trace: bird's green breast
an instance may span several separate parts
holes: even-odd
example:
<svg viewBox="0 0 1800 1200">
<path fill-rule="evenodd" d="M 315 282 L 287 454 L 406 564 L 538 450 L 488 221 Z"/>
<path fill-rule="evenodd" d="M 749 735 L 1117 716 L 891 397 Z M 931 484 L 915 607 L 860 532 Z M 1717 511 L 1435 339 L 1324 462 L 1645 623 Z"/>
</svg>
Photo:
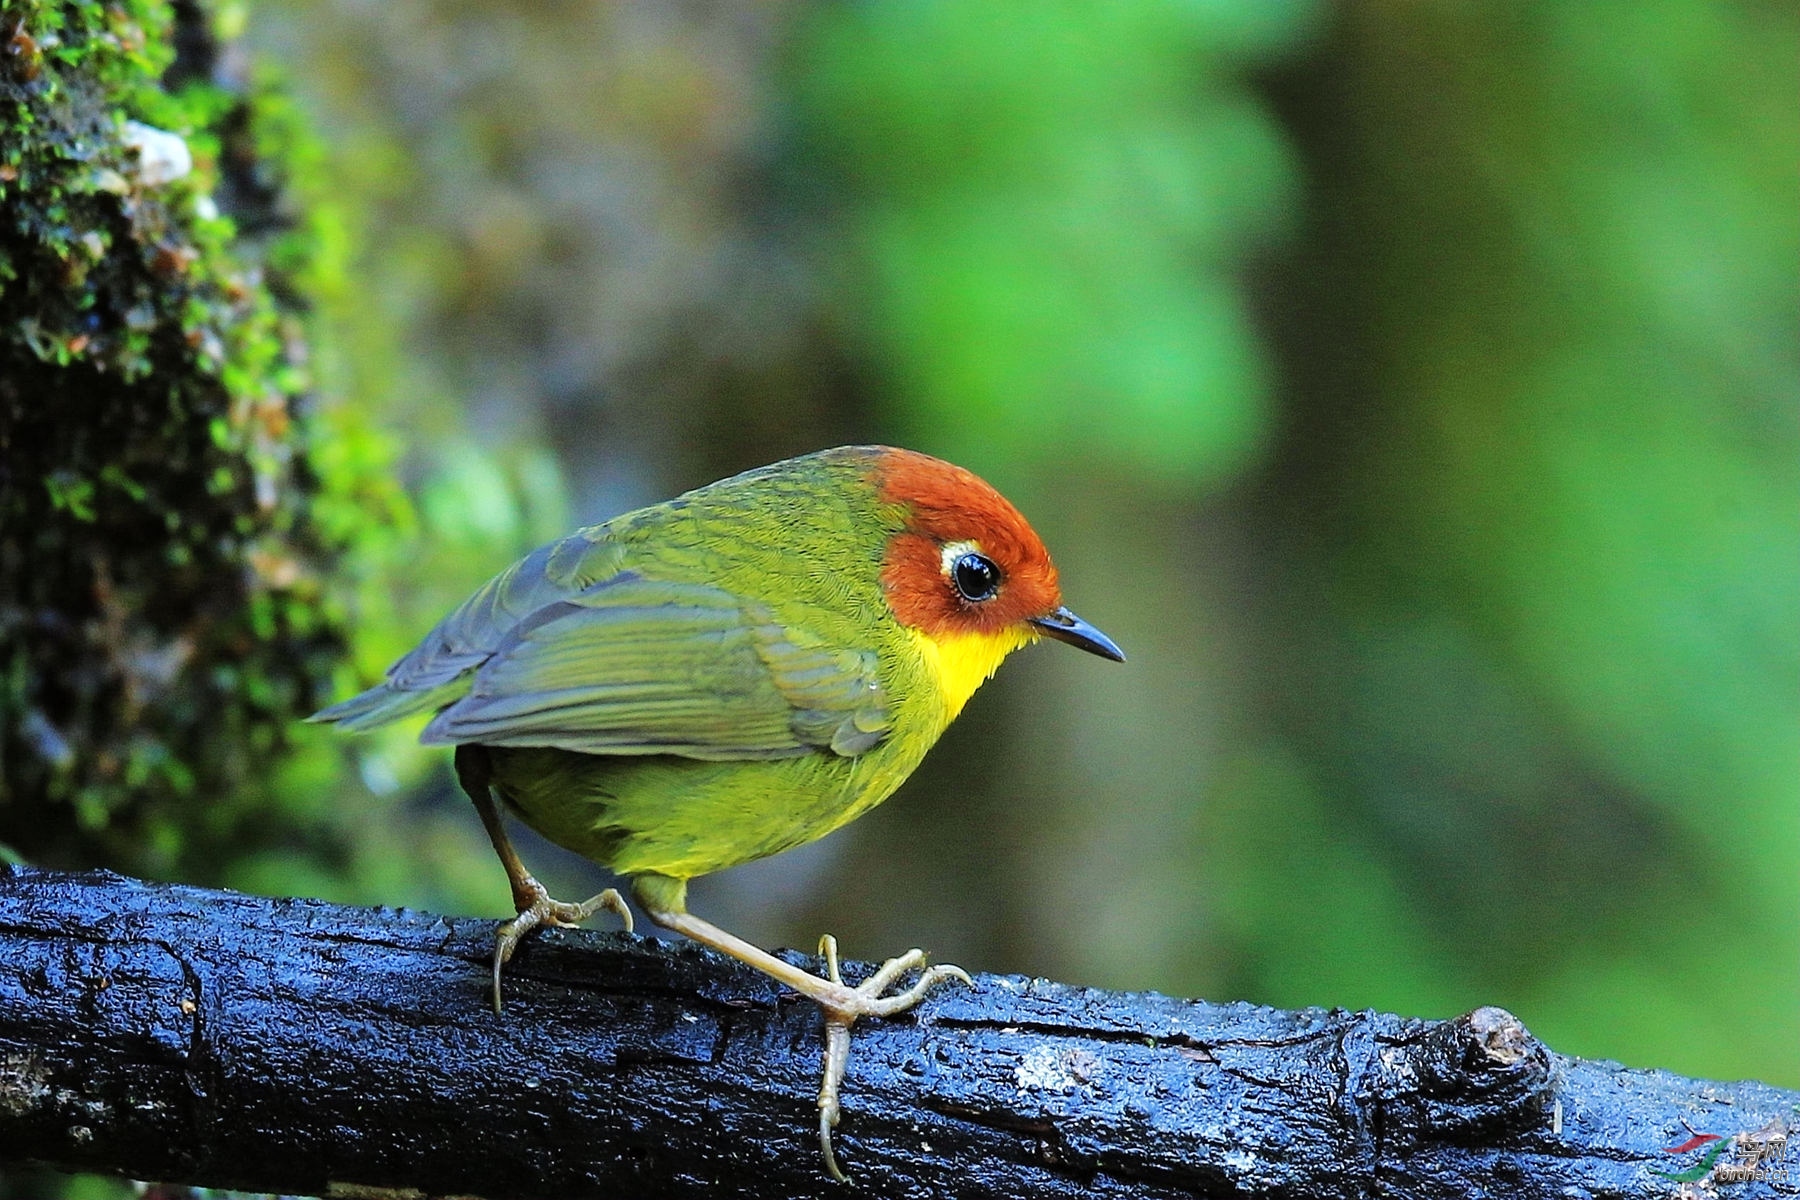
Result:
<svg viewBox="0 0 1800 1200">
<path fill-rule="evenodd" d="M 624 874 L 654 873 L 687 879 L 764 857 L 822 837 L 892 794 L 916 766 L 938 734 L 930 729 L 909 738 L 903 730 L 872 752 L 849 759 L 821 751 L 793 758 L 715 763 L 672 756 L 600 756 L 548 748 L 494 748 L 495 780 L 502 794 L 526 822 L 549 839 Z"/>
<path fill-rule="evenodd" d="M 825 835 L 890 796 L 918 764 L 946 726 L 942 704 L 903 638 L 892 639 L 895 657 L 884 657 L 882 675 L 893 709 L 893 729 L 878 747 L 850 758 L 822 749 L 792 757 L 751 760 L 707 761 L 669 755 L 629 756 L 595 755 L 544 747 L 492 748 L 495 781 L 502 794 L 528 824 L 552 841 L 627 875 L 650 872 L 686 879 L 771 855 Z"/>
</svg>

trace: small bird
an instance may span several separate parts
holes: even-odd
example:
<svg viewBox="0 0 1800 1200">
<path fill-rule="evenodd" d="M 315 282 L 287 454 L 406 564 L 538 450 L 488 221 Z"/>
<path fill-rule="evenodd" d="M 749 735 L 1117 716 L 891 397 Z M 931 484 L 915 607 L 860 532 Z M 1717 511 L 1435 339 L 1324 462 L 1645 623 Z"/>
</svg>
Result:
<svg viewBox="0 0 1800 1200">
<path fill-rule="evenodd" d="M 492 967 L 493 1004 L 500 1011 L 502 970 L 523 937 L 539 925 L 568 926 L 609 908 L 631 928 L 630 910 L 614 888 L 578 904 L 552 899 L 513 851 L 492 795 L 543 836 L 629 878 L 634 898 L 654 922 L 748 963 L 819 1004 L 827 1024 L 818 1130 L 828 1172 L 844 1180 L 830 1144 L 854 1021 L 906 1011 L 943 979 L 972 980 L 957 966 L 929 965 L 918 948 L 888 961 L 858 987 L 841 981 L 834 939 L 821 938 L 827 974 L 810 974 L 687 912 L 688 880 L 814 841 L 892 795 L 1006 655 L 1044 635 L 1119 662 L 1119 647 L 1062 605 L 1057 573 L 1041 541 L 1015 507 L 972 472 L 920 453 L 877 445 L 829 449 L 749 471 L 588 528 L 537 550 L 496 576 L 438 624 L 378 685 L 309 718 L 358 732 L 429 711 L 422 743 L 454 745 L 456 770 L 508 875 L 517 915 L 498 929 Z M 888 989 L 915 969 L 918 980 L 892 996 Z"/>
</svg>

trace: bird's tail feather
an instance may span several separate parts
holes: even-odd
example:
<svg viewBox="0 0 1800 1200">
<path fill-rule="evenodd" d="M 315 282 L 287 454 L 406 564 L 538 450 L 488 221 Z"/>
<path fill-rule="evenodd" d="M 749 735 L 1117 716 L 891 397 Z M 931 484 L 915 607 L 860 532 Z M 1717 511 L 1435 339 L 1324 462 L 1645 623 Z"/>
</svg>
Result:
<svg viewBox="0 0 1800 1200">
<path fill-rule="evenodd" d="M 344 730 L 356 732 L 375 728 L 421 712 L 432 711 L 452 701 L 463 688 L 453 686 L 411 691 L 400 690 L 384 683 L 322 710 L 305 719 L 310 722 L 334 723 Z"/>
</svg>

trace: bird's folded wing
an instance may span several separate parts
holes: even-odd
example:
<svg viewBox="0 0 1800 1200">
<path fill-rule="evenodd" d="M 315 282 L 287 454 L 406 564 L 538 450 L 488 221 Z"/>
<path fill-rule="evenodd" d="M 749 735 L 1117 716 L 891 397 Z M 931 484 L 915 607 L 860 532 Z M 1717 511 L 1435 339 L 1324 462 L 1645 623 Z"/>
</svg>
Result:
<svg viewBox="0 0 1800 1200">
<path fill-rule="evenodd" d="M 838 648 L 775 618 L 765 607 L 708 585 L 652 581 L 626 571 L 537 610 L 511 628 L 475 672 L 468 691 L 434 718 L 421 737 L 424 742 L 553 747 L 598 754 L 672 754 L 705 759 L 772 758 L 828 749 L 844 755 L 860 754 L 878 744 L 889 730 L 890 716 L 873 649 Z"/>
<path fill-rule="evenodd" d="M 493 578 L 443 620 L 418 645 L 387 672 L 390 688 L 404 692 L 418 692 L 448 684 L 486 660 L 509 630 L 543 608 L 612 578 L 622 570 L 624 547 L 599 535 L 605 527 L 594 527 L 541 547 Z"/>
</svg>

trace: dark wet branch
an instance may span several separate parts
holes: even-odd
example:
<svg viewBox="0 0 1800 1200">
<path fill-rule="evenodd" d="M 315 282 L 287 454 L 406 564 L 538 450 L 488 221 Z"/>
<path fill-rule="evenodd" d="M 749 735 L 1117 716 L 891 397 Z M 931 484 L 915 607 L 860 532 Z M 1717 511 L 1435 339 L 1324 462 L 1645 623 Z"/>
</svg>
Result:
<svg viewBox="0 0 1800 1200">
<path fill-rule="evenodd" d="M 374 1187 L 491 1198 L 608 1196 L 1281 1197 L 1670 1197 L 1682 1185 L 1662 1175 L 1701 1163 L 1705 1152 L 1663 1153 L 1696 1134 L 1773 1133 L 1800 1111 L 1800 1094 L 1757 1084 L 1715 1084 L 1556 1056 L 1497 1008 L 1443 1023 L 1344 1011 L 1284 1011 L 1085 990 L 1011 977 L 981 976 L 976 992 L 948 987 L 907 1017 L 857 1028 L 838 1143 L 853 1187 L 825 1178 L 813 1134 L 820 1040 L 818 1015 L 756 974 L 702 950 L 609 933 L 555 931 L 523 948 L 511 969 L 507 1014 L 496 1018 L 483 1001 L 492 922 L 261 898 L 120 879 L 19 870 L 0 880 L 0 1160 L 255 1191 L 343 1195 Z M 1729 1184 L 1731 1196 L 1800 1195 L 1793 1153 L 1762 1181 Z M 1743 1164 L 1755 1149 L 1745 1140 L 1714 1161 Z"/>
</svg>

